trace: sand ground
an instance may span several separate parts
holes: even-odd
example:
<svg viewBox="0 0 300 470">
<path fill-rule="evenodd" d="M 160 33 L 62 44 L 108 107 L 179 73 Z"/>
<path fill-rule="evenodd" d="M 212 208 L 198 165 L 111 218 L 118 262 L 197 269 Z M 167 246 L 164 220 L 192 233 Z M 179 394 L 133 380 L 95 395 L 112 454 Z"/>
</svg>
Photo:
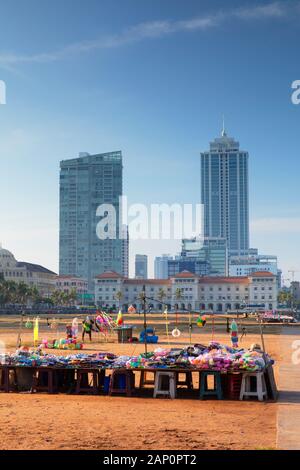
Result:
<svg viewBox="0 0 300 470">
<path fill-rule="evenodd" d="M 170 449 L 278 449 L 277 436 L 277 417 L 280 404 L 271 402 L 263 403 L 254 402 L 224 401 L 189 399 L 172 400 L 164 399 L 95 396 L 55 395 L 20 393 L 0 393 L 0 449 L 161 449 L 165 450 Z M 284 355 L 284 349 L 289 346 L 281 339 L 285 336 L 284 327 L 267 327 L 264 335 L 266 351 L 275 359 L 275 374 L 277 379 Z M 100 335 L 94 335 L 93 342 L 85 345 L 85 352 L 100 351 L 109 351 L 131 355 L 144 351 L 144 346 L 140 344 L 117 344 L 115 334 L 111 334 L 106 343 Z M 214 334 L 215 340 L 229 344 L 229 336 L 226 332 L 225 323 L 215 324 L 214 332 L 210 323 L 203 329 L 193 329 L 192 343 L 208 343 Z M 18 329 L 18 319 L 0 319 L 0 338 L 6 350 L 14 350 Z M 246 335 L 239 344 L 243 347 L 248 347 L 253 343 L 262 343 L 258 326 L 249 324 Z M 159 318 L 152 317 L 152 322 L 157 327 L 160 339 L 160 346 L 169 346 L 163 323 Z M 178 326 L 183 332 L 180 338 L 170 340 L 172 346 L 189 344 L 189 335 L 186 326 L 179 322 Z M 32 331 L 24 330 L 22 336 L 23 344 L 32 344 Z M 52 332 L 45 325 L 41 327 L 41 338 L 54 336 Z M 132 319 L 128 322 L 137 326 L 136 334 L 141 328 L 141 318 Z M 295 329 L 295 337 L 299 337 L 300 329 Z M 62 321 L 60 328 L 63 333 L 64 327 Z M 150 350 L 158 346 L 149 345 Z M 284 389 L 284 383 L 279 385 Z"/>
</svg>

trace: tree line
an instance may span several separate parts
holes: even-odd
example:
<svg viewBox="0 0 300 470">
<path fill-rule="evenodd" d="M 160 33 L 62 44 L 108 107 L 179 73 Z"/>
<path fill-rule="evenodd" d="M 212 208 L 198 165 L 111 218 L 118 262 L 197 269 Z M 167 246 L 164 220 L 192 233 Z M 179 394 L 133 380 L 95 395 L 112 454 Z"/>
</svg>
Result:
<svg viewBox="0 0 300 470">
<path fill-rule="evenodd" d="M 69 292 L 64 292 L 60 290 L 55 290 L 47 297 L 41 296 L 36 286 L 31 286 L 23 282 L 17 282 L 4 279 L 3 275 L 0 272 L 0 306 L 5 306 L 9 304 L 14 304 L 27 305 L 30 303 L 34 304 L 39 303 L 46 303 L 50 305 L 69 306 L 74 305 L 77 299 L 77 293 L 75 288 Z"/>
</svg>

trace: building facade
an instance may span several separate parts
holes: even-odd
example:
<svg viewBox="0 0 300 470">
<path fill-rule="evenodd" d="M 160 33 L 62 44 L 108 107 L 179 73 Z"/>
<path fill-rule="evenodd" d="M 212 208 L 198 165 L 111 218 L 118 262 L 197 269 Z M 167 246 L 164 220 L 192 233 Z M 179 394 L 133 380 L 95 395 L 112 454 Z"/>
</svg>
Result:
<svg viewBox="0 0 300 470">
<path fill-rule="evenodd" d="M 73 291 L 75 291 L 77 295 L 77 299 L 76 304 L 80 305 L 84 305 L 88 303 L 91 299 L 88 293 L 88 283 L 87 279 L 83 279 L 75 276 L 69 276 L 57 276 L 56 281 L 56 289 L 65 293 L 69 294 Z"/>
<path fill-rule="evenodd" d="M 114 272 L 103 273 L 95 278 L 95 301 L 98 306 L 118 307 L 117 293 L 121 293 L 120 305 L 126 311 L 130 305 L 134 305 L 138 310 L 142 310 L 143 305 L 140 299 L 140 295 L 145 285 L 148 307 L 154 310 L 159 311 L 163 309 L 163 304 L 168 305 L 168 309 L 191 310 L 198 311 L 202 310 L 212 311 L 216 313 L 224 313 L 229 310 L 235 310 L 246 307 L 262 306 L 268 310 L 277 308 L 277 287 L 276 276 L 268 272 L 258 272 L 246 277 L 201 277 L 186 271 L 180 273 L 169 279 L 153 279 L 143 280 L 126 278 Z M 181 295 L 177 296 L 180 290 Z"/>
<path fill-rule="evenodd" d="M 256 254 L 258 255 L 243 257 L 231 257 L 229 263 L 229 276 L 245 276 L 249 275 L 254 272 L 261 271 L 267 271 L 277 276 L 278 271 L 277 256 L 269 255 L 260 255 Z"/>
<path fill-rule="evenodd" d="M 155 279 L 168 279 L 169 275 L 168 274 L 168 261 L 173 260 L 173 257 L 169 254 L 163 254 L 163 255 L 159 257 L 155 257 L 154 264 L 154 275 Z"/>
<path fill-rule="evenodd" d="M 21 262 L 17 261 L 12 253 L 6 249 L 0 248 L 0 272 L 6 281 L 13 281 L 18 283 L 23 282 L 31 287 L 36 287 L 38 290 L 40 295 L 44 297 L 50 297 L 56 286 L 56 280 L 57 274 L 40 265 L 26 262 Z"/>
<path fill-rule="evenodd" d="M 121 272 L 124 277 L 129 277 L 129 232 L 128 227 L 127 225 L 123 225 L 122 232 L 123 233 L 122 240 L 122 263 Z"/>
<path fill-rule="evenodd" d="M 184 271 L 188 271 L 199 276 L 208 276 L 210 273 L 210 267 L 208 262 L 204 260 L 201 260 L 195 257 L 176 256 L 174 259 L 168 261 L 168 278 L 174 277 L 176 275 Z"/>
<path fill-rule="evenodd" d="M 298 281 L 292 281 L 290 286 L 290 290 L 292 298 L 292 302 L 293 306 L 299 306 L 300 304 L 300 282 Z"/>
<path fill-rule="evenodd" d="M 227 240 L 224 238 L 209 238 L 207 237 L 202 240 L 197 238 L 189 239 L 184 239 L 182 242 L 182 249 L 181 256 L 186 259 L 195 258 L 200 261 L 208 263 L 208 275 L 217 276 L 228 276 L 228 255 Z"/>
<path fill-rule="evenodd" d="M 60 165 L 60 210 L 59 267 L 60 275 L 68 275 L 77 276 L 88 280 L 89 290 L 93 291 L 95 275 L 108 270 L 115 270 L 121 273 L 125 265 L 123 258 L 124 242 L 120 236 L 120 214 L 119 199 L 122 194 L 122 153 L 118 151 L 103 154 L 91 155 L 82 153 L 78 158 L 62 161 Z M 116 218 L 115 222 L 116 238 L 110 238 L 100 239 L 97 233 L 97 226 L 104 216 L 97 215 L 97 209 L 103 204 L 112 205 L 115 210 Z"/>
<path fill-rule="evenodd" d="M 278 267 L 278 261 L 277 256 L 271 255 L 259 255 L 257 249 L 249 249 L 249 256 L 238 256 L 240 257 L 232 256 L 229 259 L 229 276 L 246 276 L 250 275 L 255 272 L 262 271 L 266 271 L 271 273 L 275 275 L 277 279 L 277 285 L 279 290 L 281 287 L 282 279 L 282 271 Z"/>
<path fill-rule="evenodd" d="M 135 259 L 135 278 L 138 279 L 147 279 L 148 275 L 148 259 L 147 255 L 136 254 Z"/>
<path fill-rule="evenodd" d="M 201 202 L 204 206 L 204 236 L 211 238 L 225 238 L 228 243 L 228 251 L 229 255 L 240 256 L 248 254 L 249 245 L 249 217 L 248 152 L 240 150 L 239 143 L 232 138 L 228 137 L 224 129 L 221 136 L 210 143 L 210 150 L 205 152 L 201 153 Z"/>
</svg>

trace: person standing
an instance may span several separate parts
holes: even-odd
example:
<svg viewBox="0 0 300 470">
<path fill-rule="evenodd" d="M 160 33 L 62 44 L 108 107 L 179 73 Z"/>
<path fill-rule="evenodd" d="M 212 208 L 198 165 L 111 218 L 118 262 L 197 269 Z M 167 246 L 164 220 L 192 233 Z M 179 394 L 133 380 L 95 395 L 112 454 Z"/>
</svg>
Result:
<svg viewBox="0 0 300 470">
<path fill-rule="evenodd" d="M 90 341 L 92 341 L 92 322 L 89 317 L 88 315 L 84 321 L 83 319 L 82 325 L 83 323 L 82 337 L 82 341 L 84 341 L 85 334 L 87 334 L 89 337 Z"/>
</svg>

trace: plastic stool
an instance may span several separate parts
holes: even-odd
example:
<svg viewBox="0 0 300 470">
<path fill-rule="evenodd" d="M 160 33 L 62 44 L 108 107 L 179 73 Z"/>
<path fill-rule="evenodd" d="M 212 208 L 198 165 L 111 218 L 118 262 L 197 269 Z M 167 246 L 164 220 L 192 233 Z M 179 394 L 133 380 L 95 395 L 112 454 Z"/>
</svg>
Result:
<svg viewBox="0 0 300 470">
<path fill-rule="evenodd" d="M 221 381 L 221 376 L 220 372 L 216 371 L 202 371 L 204 372 L 200 372 L 200 399 L 202 399 L 208 396 L 216 396 L 219 400 L 223 399 L 223 395 Z M 214 380 L 214 388 L 209 390 L 208 385 L 208 378 L 209 376 L 213 376 Z"/>
<path fill-rule="evenodd" d="M 17 389 L 18 385 L 17 378 L 16 368 L 12 366 L 13 367 L 7 366 L 3 366 L 5 367 L 1 367 L 0 390 L 5 392 L 8 393 L 12 391 L 10 385 L 10 372 L 12 372 L 14 380 L 14 389 Z"/>
<path fill-rule="evenodd" d="M 57 390 L 57 378 L 56 371 L 51 368 L 41 367 L 37 367 L 39 368 L 34 369 L 33 376 L 33 381 L 31 391 L 31 393 L 38 392 L 46 392 L 53 395 Z"/>
<path fill-rule="evenodd" d="M 109 387 L 109 395 L 116 394 L 124 394 L 127 396 L 131 396 L 133 391 L 134 391 L 135 385 L 135 377 L 133 372 L 128 370 L 124 370 L 123 369 L 119 370 L 114 370 L 111 376 Z M 125 382 L 123 385 L 119 383 L 122 379 L 122 377 L 125 378 Z"/>
<path fill-rule="evenodd" d="M 191 371 L 187 371 L 183 372 L 176 372 L 176 382 L 177 386 L 186 386 L 188 390 L 193 390 L 193 386 L 192 373 Z M 185 375 L 185 379 L 180 381 L 179 378 L 180 374 L 181 374 Z"/>
<path fill-rule="evenodd" d="M 76 385 L 76 389 L 75 394 L 86 393 L 92 393 L 96 395 L 100 392 L 100 386 L 104 384 L 104 379 L 105 371 L 96 369 L 81 369 L 77 369 Z M 93 375 L 92 376 L 92 382 L 90 386 L 89 379 L 89 374 Z"/>
<path fill-rule="evenodd" d="M 240 400 L 249 397 L 256 397 L 259 401 L 263 401 L 267 396 L 267 390 L 263 371 L 254 373 L 247 372 L 243 374 L 241 389 L 240 394 Z M 256 386 L 254 391 L 251 391 L 251 377 L 255 378 L 255 384 Z"/>
<path fill-rule="evenodd" d="M 157 371 L 155 375 L 155 384 L 153 397 L 155 398 L 159 395 L 167 396 L 171 398 L 171 399 L 175 399 L 176 395 L 176 374 L 175 372 L 171 372 Z M 166 390 L 164 386 L 165 378 L 168 378 L 168 387 Z"/>
<path fill-rule="evenodd" d="M 243 374 L 241 373 L 229 373 L 224 375 L 224 385 L 223 389 L 225 392 L 225 398 L 229 399 L 230 400 L 239 400 L 241 388 L 242 378 Z"/>
<path fill-rule="evenodd" d="M 145 385 L 154 385 L 155 383 L 155 372 L 151 372 L 143 370 L 141 370 L 140 375 L 140 384 L 139 386 L 141 389 L 144 388 Z M 153 379 L 148 379 L 147 381 L 147 374 L 150 374 L 148 373 L 154 374 L 154 375 Z"/>
</svg>

